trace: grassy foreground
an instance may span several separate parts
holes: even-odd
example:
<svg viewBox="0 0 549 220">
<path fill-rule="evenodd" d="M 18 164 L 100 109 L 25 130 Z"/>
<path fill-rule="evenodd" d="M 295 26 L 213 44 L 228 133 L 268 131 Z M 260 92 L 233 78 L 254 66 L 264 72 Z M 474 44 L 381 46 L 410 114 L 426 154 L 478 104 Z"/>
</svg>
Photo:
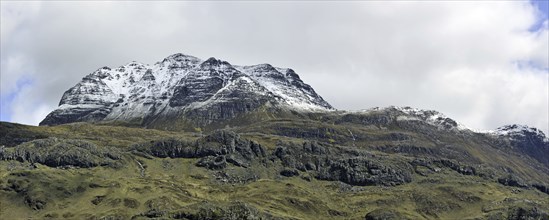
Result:
<svg viewBox="0 0 549 220">
<path fill-rule="evenodd" d="M 416 166 L 410 182 L 393 186 L 375 185 L 358 186 L 338 181 L 321 180 L 309 171 L 297 170 L 295 175 L 281 175 L 281 170 L 286 169 L 276 160 L 268 156 L 262 161 L 252 161 L 250 166 L 246 167 L 230 164 L 222 169 L 213 169 L 197 166 L 199 158 L 165 158 L 137 153 L 132 146 L 162 139 L 175 139 L 192 142 L 204 137 L 208 132 L 178 132 L 80 123 L 50 127 L 39 127 L 2 123 L 0 130 L 5 151 L 22 148 L 28 140 L 53 138 L 81 140 L 102 148 L 115 149 L 120 155 L 116 163 L 85 168 L 74 166 L 48 166 L 40 162 L 12 159 L 0 160 L 0 219 L 145 219 L 149 218 L 210 219 L 435 219 L 546 219 L 549 212 L 549 194 L 528 186 L 512 186 L 499 183 L 497 165 L 508 158 L 505 154 L 488 156 L 484 147 L 463 147 L 458 149 L 473 155 L 465 160 L 494 168 L 494 178 L 483 175 L 465 175 L 449 167 L 440 166 L 434 170 L 426 167 Z M 346 145 L 356 145 L 375 157 L 407 161 L 425 157 L 425 155 L 389 151 L 385 148 L 376 148 L 395 142 L 382 137 L 391 133 L 357 126 L 317 125 L 323 134 L 315 138 L 293 137 L 280 134 L 294 126 L 303 127 L 294 122 L 290 125 L 281 126 L 282 121 L 276 121 L 259 129 L 253 127 L 233 129 L 241 134 L 242 138 L 261 144 L 266 150 L 267 155 L 272 155 L 280 142 L 301 144 L 310 139 L 325 142 L 325 146 Z M 538 183 L 545 183 L 548 174 L 535 172 L 533 167 L 522 160 L 518 160 L 509 166 L 524 179 L 533 180 Z M 427 136 L 401 130 L 413 138 L 400 141 L 432 148 Z M 345 137 L 346 128 L 357 136 L 361 135 L 373 139 L 349 142 Z"/>
</svg>

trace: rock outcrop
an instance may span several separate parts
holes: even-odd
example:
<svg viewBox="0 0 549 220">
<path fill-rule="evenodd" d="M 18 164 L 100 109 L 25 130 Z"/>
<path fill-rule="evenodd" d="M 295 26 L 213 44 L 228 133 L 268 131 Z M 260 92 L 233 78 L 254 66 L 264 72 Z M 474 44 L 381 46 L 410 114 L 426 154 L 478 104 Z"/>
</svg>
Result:
<svg viewBox="0 0 549 220">
<path fill-rule="evenodd" d="M 163 158 L 167 157 L 174 158 L 201 158 L 197 163 L 198 166 L 205 167 L 211 169 L 220 169 L 225 168 L 227 163 L 242 167 L 248 167 L 254 158 L 262 158 L 266 156 L 265 149 L 260 145 L 252 141 L 243 139 L 236 133 L 222 130 L 218 130 L 209 135 L 192 142 L 188 142 L 172 139 L 155 141 L 148 143 L 137 144 L 132 147 L 135 152 L 142 154 Z"/>
<path fill-rule="evenodd" d="M 288 143 L 284 144 L 280 143 L 273 154 L 279 159 L 284 167 L 296 169 L 300 171 L 312 173 L 315 178 L 322 180 L 340 181 L 352 185 L 364 186 L 369 185 L 380 185 L 393 186 L 411 182 L 413 170 L 411 166 L 404 162 L 388 159 L 380 160 L 362 151 L 354 149 L 348 149 L 344 147 L 329 147 L 316 142 L 304 142 L 302 146 Z M 286 176 L 296 174 L 285 171 Z"/>
<path fill-rule="evenodd" d="M 57 167 L 70 166 L 86 168 L 98 166 L 109 166 L 114 167 L 118 166 L 117 161 L 121 159 L 121 152 L 115 148 L 107 147 L 100 147 L 87 141 L 66 139 L 49 138 L 45 139 L 34 140 L 14 147 L 0 147 L 0 160 L 15 160 L 23 162 L 38 163 L 52 167 Z"/>
</svg>

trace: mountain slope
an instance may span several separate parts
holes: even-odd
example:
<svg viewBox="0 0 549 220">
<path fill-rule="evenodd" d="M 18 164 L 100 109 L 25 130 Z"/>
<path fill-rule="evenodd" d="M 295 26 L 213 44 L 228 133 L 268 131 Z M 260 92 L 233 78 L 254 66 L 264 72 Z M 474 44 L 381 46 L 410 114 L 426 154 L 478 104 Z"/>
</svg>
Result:
<svg viewBox="0 0 549 220">
<path fill-rule="evenodd" d="M 208 132 L 177 132 L 87 123 L 71 123 L 66 125 L 33 127 L 0 122 L 0 158 L 0 219 L 50 218 L 177 219 L 373 219 L 379 218 L 400 219 L 547 219 L 549 211 L 549 168 L 511 145 L 507 138 L 464 130 L 448 129 L 441 125 L 422 120 L 401 120 L 415 117 L 420 118 L 426 114 L 407 113 L 394 107 L 361 112 L 313 112 L 294 117 L 264 119 L 260 122 Z"/>
<path fill-rule="evenodd" d="M 39 127 L 0 122 L 0 219 L 308 219 L 549 219 L 549 141 L 543 132 L 527 126 L 507 125 L 492 131 L 474 131 L 437 111 L 402 107 L 375 108 L 361 111 L 343 111 L 334 109 L 301 80 L 293 70 L 274 67 L 268 64 L 238 66 L 213 58 L 204 61 L 192 56 L 175 54 L 153 65 L 132 62 L 115 69 L 104 67 L 87 76 L 63 95 L 59 107 L 48 116 Z"/>
<path fill-rule="evenodd" d="M 308 85 L 304 83 L 294 71 L 290 69 L 272 67 L 268 64 L 249 66 L 234 66 L 227 62 L 213 58 L 203 61 L 195 57 L 181 54 L 174 54 L 157 63 L 150 65 L 132 62 L 114 69 L 107 67 L 101 68 L 88 75 L 73 87 L 64 93 L 58 108 L 50 113 L 39 125 L 52 125 L 83 121 L 93 122 L 98 121 L 114 121 L 131 122 L 146 126 L 151 124 L 159 118 L 187 118 L 198 126 L 205 125 L 221 120 L 233 118 L 244 113 L 253 111 L 263 106 L 274 108 L 302 111 L 328 111 L 334 109 Z M 196 109 L 203 113 L 197 119 Z M 249 97 L 244 99 L 238 97 Z"/>
</svg>

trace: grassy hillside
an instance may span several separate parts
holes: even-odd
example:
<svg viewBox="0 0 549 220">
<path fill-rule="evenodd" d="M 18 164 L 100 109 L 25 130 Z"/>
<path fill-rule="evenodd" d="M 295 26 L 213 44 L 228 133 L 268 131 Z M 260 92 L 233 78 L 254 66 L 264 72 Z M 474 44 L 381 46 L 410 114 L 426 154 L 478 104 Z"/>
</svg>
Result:
<svg viewBox="0 0 549 220">
<path fill-rule="evenodd" d="M 385 125 L 369 124 L 335 115 L 309 115 L 298 118 L 263 118 L 262 122 L 244 126 L 225 126 L 225 132 L 212 132 L 213 128 L 194 128 L 190 131 L 170 131 L 126 127 L 113 125 L 79 123 L 48 127 L 27 126 L 1 122 L 0 128 L 0 174 L 0 219 L 144 219 L 151 218 L 200 219 L 453 219 L 548 219 L 549 207 L 549 193 L 542 188 L 549 185 L 549 168 L 524 155 L 507 150 L 507 146 L 482 135 L 441 131 L 425 125 L 394 123 Z"/>
</svg>

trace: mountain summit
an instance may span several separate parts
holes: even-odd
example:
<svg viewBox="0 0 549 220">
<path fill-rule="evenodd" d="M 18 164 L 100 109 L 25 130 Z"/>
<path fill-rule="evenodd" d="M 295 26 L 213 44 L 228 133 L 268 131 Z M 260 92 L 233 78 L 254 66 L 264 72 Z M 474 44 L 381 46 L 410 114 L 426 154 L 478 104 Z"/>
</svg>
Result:
<svg viewBox="0 0 549 220">
<path fill-rule="evenodd" d="M 280 109 L 296 111 L 328 111 L 333 110 L 332 106 L 316 93 L 312 87 L 302 81 L 292 69 L 274 67 L 269 64 L 263 64 L 248 66 L 238 66 L 212 57 L 204 61 L 196 57 L 178 53 L 167 57 L 160 62 L 150 65 L 134 61 L 114 69 L 103 67 L 86 76 L 78 83 L 64 93 L 57 109 L 51 112 L 39 125 L 55 125 L 76 122 L 116 121 L 149 125 L 162 121 L 178 118 L 187 120 L 199 125 L 204 125 L 237 117 L 243 114 L 261 109 Z"/>
</svg>

